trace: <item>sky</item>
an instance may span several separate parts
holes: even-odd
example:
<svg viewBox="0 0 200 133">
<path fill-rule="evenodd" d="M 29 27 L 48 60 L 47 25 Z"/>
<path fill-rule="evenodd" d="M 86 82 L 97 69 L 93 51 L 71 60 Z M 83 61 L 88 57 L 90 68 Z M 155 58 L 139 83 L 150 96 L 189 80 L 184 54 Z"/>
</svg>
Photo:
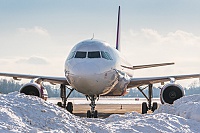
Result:
<svg viewBox="0 0 200 133">
<path fill-rule="evenodd" d="M 153 0 L 149 1 L 145 0 L 128 0 L 124 1 L 120 0 L 99 0 L 95 1 L 89 0 L 75 0 L 71 1 L 61 0 L 56 1 L 52 0 L 36 0 L 32 1 L 22 0 L 0 0 L 0 71 L 5 72 L 29 74 L 47 75 L 52 76 L 64 76 L 64 64 L 69 52 L 74 45 L 81 41 L 92 38 L 93 34 L 95 39 L 104 40 L 114 47 L 116 38 L 116 32 L 117 14 L 118 6 L 121 6 L 121 45 L 122 53 L 132 65 L 159 63 L 168 62 L 175 62 L 176 65 L 157 68 L 138 70 L 133 72 L 135 77 L 157 76 L 200 73 L 200 29 L 200 1 L 196 0 Z M 181 83 L 187 86 L 194 82 L 194 80 L 184 80 Z"/>
</svg>

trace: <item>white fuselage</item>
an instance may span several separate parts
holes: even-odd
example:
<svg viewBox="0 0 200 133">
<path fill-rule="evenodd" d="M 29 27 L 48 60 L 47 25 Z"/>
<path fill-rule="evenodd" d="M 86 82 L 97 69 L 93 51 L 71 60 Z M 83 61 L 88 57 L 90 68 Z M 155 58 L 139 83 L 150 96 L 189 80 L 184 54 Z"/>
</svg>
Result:
<svg viewBox="0 0 200 133">
<path fill-rule="evenodd" d="M 119 52 L 115 49 L 111 47 L 108 43 L 102 41 L 96 40 L 87 40 L 79 43 L 73 47 L 65 63 L 65 73 L 67 80 L 71 86 L 77 90 L 77 91 L 82 93 L 86 95 L 104 95 L 110 92 L 119 82 L 119 75 L 116 70 L 122 71 L 120 70 L 122 70 L 121 66 L 123 61 L 125 63 L 120 56 Z"/>
</svg>

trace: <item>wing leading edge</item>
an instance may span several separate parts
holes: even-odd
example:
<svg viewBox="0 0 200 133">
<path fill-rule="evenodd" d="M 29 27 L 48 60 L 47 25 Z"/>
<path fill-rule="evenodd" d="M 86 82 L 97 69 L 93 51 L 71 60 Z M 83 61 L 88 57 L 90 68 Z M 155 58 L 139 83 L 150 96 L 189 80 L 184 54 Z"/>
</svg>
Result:
<svg viewBox="0 0 200 133">
<path fill-rule="evenodd" d="M 164 66 L 169 65 L 173 65 L 176 63 L 159 63 L 161 64 L 156 64 L 142 65 L 132 66 L 128 66 L 120 65 L 125 68 L 134 70 L 139 69 L 149 68 L 154 67 Z"/>
<path fill-rule="evenodd" d="M 55 77 L 47 76 L 31 75 L 21 74 L 5 73 L 0 73 L 0 76 L 13 77 L 13 79 L 18 80 L 23 79 L 21 78 L 26 79 L 38 79 L 42 81 L 51 83 L 52 84 L 60 84 L 69 85 L 65 77 Z"/>
<path fill-rule="evenodd" d="M 143 85 L 152 84 L 165 82 L 169 81 L 173 79 L 178 80 L 186 79 L 195 78 L 200 78 L 200 74 L 192 74 L 188 75 L 180 75 L 170 76 L 154 77 L 138 78 L 131 78 L 130 82 L 128 86 L 128 88 L 141 86 Z"/>
</svg>

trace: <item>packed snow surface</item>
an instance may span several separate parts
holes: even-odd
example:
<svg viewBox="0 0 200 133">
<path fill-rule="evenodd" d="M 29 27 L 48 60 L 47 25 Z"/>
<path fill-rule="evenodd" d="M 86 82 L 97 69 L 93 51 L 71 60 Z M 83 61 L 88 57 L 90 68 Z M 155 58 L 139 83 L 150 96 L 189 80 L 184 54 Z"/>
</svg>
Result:
<svg viewBox="0 0 200 133">
<path fill-rule="evenodd" d="M 65 110 L 51 103 L 45 101 L 37 97 L 29 96 L 15 92 L 8 94 L 0 94 L 0 132 L 4 133 L 19 132 L 42 133 L 40 132 L 51 133 L 63 133 L 67 132 L 72 133 L 92 133 L 90 132 L 105 133 L 119 132 L 126 133 L 134 132 L 163 133 L 169 133 L 173 132 L 188 133 L 192 132 L 196 133 L 200 133 L 200 95 L 194 95 L 182 98 L 178 100 L 172 105 L 162 105 L 155 113 L 142 115 L 135 112 L 129 113 L 124 114 L 126 115 L 119 115 L 115 114 L 105 119 L 81 118 L 73 115 L 69 113 Z"/>
</svg>

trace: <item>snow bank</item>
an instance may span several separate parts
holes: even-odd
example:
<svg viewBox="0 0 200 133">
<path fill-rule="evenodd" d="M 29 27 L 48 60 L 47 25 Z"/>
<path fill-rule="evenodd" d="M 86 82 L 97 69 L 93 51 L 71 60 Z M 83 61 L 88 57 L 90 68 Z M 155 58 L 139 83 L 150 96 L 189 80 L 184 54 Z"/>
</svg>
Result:
<svg viewBox="0 0 200 133">
<path fill-rule="evenodd" d="M 56 105 L 46 102 L 40 98 L 31 96 L 24 95 L 17 92 L 16 92 L 6 95 L 0 94 L 0 132 L 25 132 L 29 131 L 33 132 L 38 131 L 50 131 L 54 130 L 56 132 L 90 132 L 90 129 L 86 126 L 87 122 L 83 120 L 79 121 L 77 117 L 73 115 L 72 115 L 65 110 L 56 106 Z"/>
<path fill-rule="evenodd" d="M 189 133 L 193 132 L 195 133 L 199 133 L 200 129 L 199 124 L 198 122 L 192 120 L 188 120 L 181 117 L 177 117 L 176 115 L 166 114 L 167 113 L 153 114 L 143 115 L 135 112 L 131 112 L 133 113 L 128 113 L 124 115 L 117 115 L 119 114 L 112 115 L 108 118 L 104 119 L 87 119 L 88 123 L 89 126 L 91 130 L 100 133 L 116 133 L 114 132 L 123 133 L 135 133 L 139 132 L 146 133 L 170 133 L 174 132 L 179 133 Z"/>
<path fill-rule="evenodd" d="M 126 115 L 119 115 L 115 114 L 105 119 L 97 119 L 81 118 L 73 115 L 69 113 L 65 110 L 51 103 L 44 101 L 38 97 L 28 96 L 15 92 L 7 95 L 3 94 L 0 94 L 0 132 L 7 133 L 18 132 L 41 133 L 41 132 L 48 133 L 63 133 L 67 132 L 72 133 L 91 133 L 93 132 L 102 133 L 123 132 L 121 133 L 140 132 L 147 132 L 151 133 L 160 132 L 170 133 L 173 132 L 186 133 L 190 132 L 199 133 L 200 131 L 200 123 L 198 119 L 199 115 L 198 110 L 196 112 L 193 110 L 199 109 L 199 99 L 200 95 L 188 97 L 184 101 L 184 98 L 179 100 L 173 105 L 163 105 L 156 113 L 143 115 L 135 112 L 124 114 Z M 195 115 L 191 115 L 190 109 L 181 110 L 177 111 L 177 108 L 180 108 L 181 105 L 186 107 L 190 106 L 193 111 Z M 197 116 L 194 118 L 192 117 Z"/>
<path fill-rule="evenodd" d="M 192 119 L 197 121 L 200 122 L 200 95 L 195 94 L 197 95 L 192 95 L 183 97 L 175 101 L 174 104 L 170 105 L 171 104 L 165 104 L 160 106 L 158 110 L 155 111 L 155 113 L 165 113 L 177 115 L 183 117 L 187 119 Z"/>
</svg>

